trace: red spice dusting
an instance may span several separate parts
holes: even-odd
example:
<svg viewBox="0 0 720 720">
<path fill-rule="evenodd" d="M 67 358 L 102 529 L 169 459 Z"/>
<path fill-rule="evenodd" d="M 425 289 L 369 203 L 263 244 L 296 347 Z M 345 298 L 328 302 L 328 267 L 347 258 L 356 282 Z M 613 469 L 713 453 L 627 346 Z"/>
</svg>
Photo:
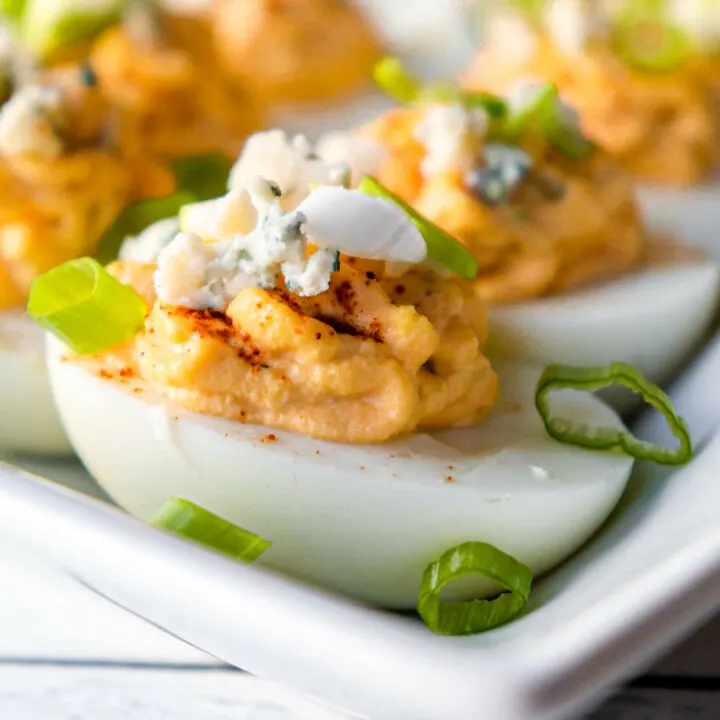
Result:
<svg viewBox="0 0 720 720">
<path fill-rule="evenodd" d="M 320 455 L 321 454 L 319 450 L 316 450 L 315 453 L 316 455 Z"/>
<path fill-rule="evenodd" d="M 110 380 L 114 377 L 112 373 L 105 369 L 102 369 L 98 371 L 98 373 L 99 377 Z"/>
<path fill-rule="evenodd" d="M 133 369 L 130 367 L 123 367 L 119 372 L 120 377 L 123 378 L 129 378 L 134 377 L 135 374 Z"/>
<path fill-rule="evenodd" d="M 451 483 L 455 481 L 454 477 L 452 476 L 447 476 L 445 480 L 446 482 Z"/>
<path fill-rule="evenodd" d="M 267 442 L 271 443 L 273 442 L 277 442 L 277 437 L 273 434 L 269 434 L 261 438 L 261 443 L 265 443 Z"/>
<path fill-rule="evenodd" d="M 300 335 L 304 335 L 305 333 L 304 329 L 296 327 L 293 329 L 296 334 Z"/>
<path fill-rule="evenodd" d="M 370 322 L 368 326 L 367 335 L 377 342 L 382 342 L 381 325 L 379 320 L 375 315 Z"/>
</svg>

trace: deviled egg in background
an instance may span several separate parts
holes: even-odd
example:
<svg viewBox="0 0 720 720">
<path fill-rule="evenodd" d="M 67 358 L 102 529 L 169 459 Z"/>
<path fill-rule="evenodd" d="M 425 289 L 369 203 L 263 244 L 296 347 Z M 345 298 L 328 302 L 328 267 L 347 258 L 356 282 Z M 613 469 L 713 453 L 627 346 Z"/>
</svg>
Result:
<svg viewBox="0 0 720 720">
<path fill-rule="evenodd" d="M 0 204 L 0 358 L 2 373 L 1 392 L 0 449 L 54 454 L 69 451 L 54 410 L 41 360 L 42 337 L 22 311 L 33 279 L 39 274 L 68 259 L 95 251 L 100 236 L 126 206 L 139 199 L 170 193 L 176 184 L 171 172 L 161 164 L 144 157 L 119 155 L 102 145 L 109 109 L 98 89 L 92 71 L 83 66 L 72 66 L 47 72 L 15 89 L 0 110 L 0 182 L 3 188 Z"/>
<path fill-rule="evenodd" d="M 377 66 L 378 82 L 407 105 L 390 111 L 358 131 L 365 144 L 362 172 L 374 174 L 390 190 L 470 248 L 479 265 L 474 289 L 489 305 L 491 329 L 488 352 L 542 366 L 554 362 L 559 353 L 567 363 L 587 365 L 623 360 L 637 366 L 648 379 L 661 382 L 671 375 L 702 338 L 714 316 L 720 289 L 720 265 L 687 242 L 685 236 L 658 238 L 644 223 L 635 200 L 633 178 L 607 153 L 584 136 L 577 113 L 562 100 L 551 84 L 523 83 L 508 98 L 470 92 L 445 84 L 424 85 L 390 58 Z M 340 143 L 318 150 L 330 161 L 353 160 L 354 148 L 344 149 Z"/>
<path fill-rule="evenodd" d="M 702 247 L 714 257 L 720 258 L 720 247 L 714 231 L 719 218 L 717 209 L 720 111 L 715 70 L 719 40 L 717 3 L 691 0 L 661 0 L 657 2 L 600 0 L 548 0 L 525 7 L 511 0 L 475 3 L 474 15 L 482 37 L 481 48 L 460 81 L 468 88 L 508 93 L 525 80 L 544 80 L 556 84 L 562 96 L 580 112 L 583 129 L 639 179 L 638 198 L 648 229 L 674 233 Z"/>
</svg>

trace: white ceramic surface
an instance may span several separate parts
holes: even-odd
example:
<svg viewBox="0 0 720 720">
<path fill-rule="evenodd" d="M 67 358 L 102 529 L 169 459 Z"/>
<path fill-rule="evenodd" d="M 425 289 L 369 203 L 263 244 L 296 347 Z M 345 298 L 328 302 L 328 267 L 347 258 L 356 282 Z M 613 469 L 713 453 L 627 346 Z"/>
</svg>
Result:
<svg viewBox="0 0 720 720">
<path fill-rule="evenodd" d="M 184 497 L 274 542 L 259 562 L 322 586 L 393 609 L 414 609 L 424 569 L 445 550 L 468 540 L 487 541 L 516 557 L 537 573 L 546 572 L 581 546 L 607 518 L 623 492 L 632 464 L 625 456 L 605 456 L 575 448 L 561 447 L 547 435 L 532 402 L 538 372 L 531 368 L 497 367 L 504 398 L 483 427 L 419 433 L 383 444 L 359 446 L 311 440 L 293 433 L 230 422 L 173 409 L 147 385 L 111 383 L 97 377 L 91 364 L 62 362 L 63 346 L 53 341 L 49 349 L 51 379 L 63 420 L 78 454 L 100 483 L 122 508 L 143 519 L 149 518 L 171 497 Z M 579 417 L 593 425 L 613 425 L 619 421 L 607 408 L 588 396 L 558 393 L 552 404 L 560 417 Z M 479 578 L 463 582 L 459 597 L 493 591 L 495 587 Z M 274 443 L 262 440 L 272 430 Z"/>
<path fill-rule="evenodd" d="M 675 472 L 646 468 L 637 477 L 618 512 L 595 541 L 558 571 L 537 584 L 527 614 L 515 623 L 485 635 L 463 638 L 435 637 L 414 617 L 397 615 L 347 601 L 259 567 L 241 565 L 154 530 L 112 508 L 38 480 L 2 470 L 0 486 L 0 524 L 5 531 L 28 543 L 82 582 L 134 612 L 220 658 L 361 717 L 384 720 L 551 720 L 574 717 L 602 697 L 611 685 L 629 677 L 714 612 L 720 604 L 720 488 L 715 471 L 720 460 L 720 438 L 714 434 L 720 414 L 706 383 L 720 365 L 720 345 L 716 341 L 681 381 L 675 394 L 687 415 L 700 450 L 692 464 Z M 657 438 L 662 428 L 649 420 L 641 424 L 648 436 Z"/>
</svg>

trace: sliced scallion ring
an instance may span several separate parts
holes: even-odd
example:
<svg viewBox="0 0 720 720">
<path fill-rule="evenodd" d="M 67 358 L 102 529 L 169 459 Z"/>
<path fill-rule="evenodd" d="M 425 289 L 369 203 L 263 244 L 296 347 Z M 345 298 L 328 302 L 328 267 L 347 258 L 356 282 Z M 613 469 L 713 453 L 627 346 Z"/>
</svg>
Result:
<svg viewBox="0 0 720 720">
<path fill-rule="evenodd" d="M 479 267 L 477 261 L 470 251 L 461 243 L 429 220 L 418 213 L 408 204 L 393 193 L 372 176 L 364 176 L 358 187 L 359 191 L 368 195 L 385 199 L 398 205 L 408 216 L 422 235 L 427 247 L 427 259 L 435 262 L 455 273 L 468 279 L 475 279 Z"/>
<path fill-rule="evenodd" d="M 507 105 L 500 97 L 483 92 L 466 91 L 454 83 L 442 82 L 424 84 L 422 80 L 410 73 L 401 61 L 394 57 L 386 57 L 377 63 L 374 70 L 374 79 L 379 88 L 395 100 L 403 104 L 421 104 L 425 103 L 460 104 L 471 109 L 482 109 L 493 119 L 506 117 Z"/>
<path fill-rule="evenodd" d="M 89 42 L 103 30 L 118 21 L 121 17 L 126 3 L 122 0 L 94 0 L 76 3 L 65 0 L 26 0 L 20 21 L 20 39 L 29 50 L 43 59 L 47 59 L 69 47 Z"/>
<path fill-rule="evenodd" d="M 506 140 L 517 141 L 528 128 L 534 125 L 539 129 L 545 139 L 569 158 L 577 160 L 584 158 L 594 150 L 594 144 L 584 136 L 577 113 L 563 102 L 555 86 L 548 83 L 526 88 L 524 97 L 512 107 L 501 127 L 500 136 Z"/>
<path fill-rule="evenodd" d="M 172 165 L 178 188 L 193 194 L 198 202 L 217 198 L 225 194 L 232 165 L 224 155 L 218 154 L 208 154 L 175 159 Z"/>
<path fill-rule="evenodd" d="M 549 435 L 561 443 L 589 449 L 622 452 L 636 459 L 667 465 L 683 465 L 692 458 L 692 443 L 686 423 L 675 411 L 670 400 L 664 392 L 648 381 L 633 367 L 621 361 L 600 367 L 580 367 L 553 365 L 546 368 L 538 381 L 535 397 L 535 404 Z M 592 392 L 616 384 L 622 385 L 641 395 L 645 401 L 664 416 L 673 435 L 679 440 L 680 446 L 676 449 L 665 448 L 640 440 L 627 430 L 610 427 L 596 428 L 554 416 L 550 406 L 549 395 L 551 391 L 565 389 Z"/>
<path fill-rule="evenodd" d="M 448 83 L 433 83 L 423 87 L 417 98 L 417 102 L 444 103 L 451 104 L 455 103 L 463 105 L 467 108 L 484 110 L 491 119 L 503 119 L 507 114 L 508 108 L 506 102 L 500 98 L 489 93 L 466 91 L 456 85 Z"/>
<path fill-rule="evenodd" d="M 150 519 L 150 524 L 160 529 L 166 530 L 206 546 L 240 561 L 251 563 L 261 556 L 272 544 L 258 536 L 231 523 L 188 500 L 181 498 L 173 498 L 163 505 Z"/>
<path fill-rule="evenodd" d="M 662 17 L 663 9 L 662 4 L 651 0 L 637 1 L 628 3 L 625 12 L 614 24 L 612 30 L 611 43 L 614 51 L 630 68 L 649 73 L 667 73 L 675 71 L 687 62 L 692 51 L 692 42 L 681 28 L 670 21 Z"/>
<path fill-rule="evenodd" d="M 27 0 L 0 0 L 0 17 L 11 22 L 16 21 L 21 19 L 24 13 L 27 4 Z"/>
<path fill-rule="evenodd" d="M 529 597 L 533 579 L 532 572 L 522 563 L 492 545 L 481 542 L 466 542 L 445 552 L 439 559 L 428 566 L 423 577 L 417 607 L 418 612 L 429 629 L 436 634 L 457 636 L 481 633 L 503 625 L 516 618 L 525 606 Z M 480 575 L 501 585 L 504 591 L 495 598 L 460 602 L 443 601 L 440 597 L 441 590 L 450 582 L 470 574 Z"/>
<path fill-rule="evenodd" d="M 403 104 L 416 102 L 423 89 L 423 82 L 410 73 L 399 59 L 395 57 L 387 57 L 378 61 L 373 70 L 373 78 L 377 86 L 390 97 Z"/>
<path fill-rule="evenodd" d="M 99 261 L 106 264 L 115 260 L 122 244 L 126 238 L 137 235 L 154 223 L 178 215 L 183 206 L 196 202 L 197 198 L 192 192 L 182 191 L 172 195 L 140 201 L 130 205 L 123 210 L 110 227 L 104 232 L 99 241 L 96 256 Z"/>
<path fill-rule="evenodd" d="M 58 338 L 77 354 L 93 354 L 121 343 L 136 334 L 144 325 L 146 309 L 144 300 L 130 287 L 121 283 L 91 257 L 67 262 L 36 278 L 31 288 L 27 310 L 32 319 Z"/>
</svg>

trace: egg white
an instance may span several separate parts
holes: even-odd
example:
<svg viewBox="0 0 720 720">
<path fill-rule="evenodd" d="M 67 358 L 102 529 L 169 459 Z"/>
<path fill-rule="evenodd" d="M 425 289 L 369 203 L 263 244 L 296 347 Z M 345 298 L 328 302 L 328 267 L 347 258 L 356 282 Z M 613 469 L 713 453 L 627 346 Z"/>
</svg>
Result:
<svg viewBox="0 0 720 720">
<path fill-rule="evenodd" d="M 43 331 L 31 321 L 22 310 L 0 311 L 0 452 L 13 452 L 33 454 L 62 455 L 72 452 L 55 409 L 45 365 Z"/>
<path fill-rule="evenodd" d="M 415 434 L 386 444 L 358 446 L 319 441 L 296 434 L 194 414 L 172 407 L 139 380 L 124 384 L 99 378 L 94 361 L 63 361 L 63 347 L 52 339 L 48 350 L 51 381 L 63 421 L 76 450 L 98 482 L 123 508 L 146 520 L 172 496 L 185 497 L 274 543 L 259 562 L 325 587 L 391 608 L 413 608 L 425 566 L 448 548 L 470 539 L 492 543 L 528 564 L 536 574 L 547 571 L 582 545 L 606 518 L 623 492 L 633 461 L 623 456 L 590 452 L 558 444 L 545 434 L 532 403 L 536 370 L 516 366 L 501 370 L 504 396 L 493 418 L 482 427 Z M 559 393 L 556 403 L 560 413 L 595 424 L 619 424 L 617 416 L 597 399 L 573 393 Z M 493 588 L 480 580 L 462 591 L 487 592 Z"/>
<path fill-rule="evenodd" d="M 646 227 L 652 232 L 666 233 L 682 238 L 689 243 L 706 251 L 710 257 L 720 261 L 720 238 L 717 231 L 720 226 L 720 182 L 716 181 L 710 184 L 695 188 L 681 189 L 644 184 L 637 187 L 637 199 Z"/>
<path fill-rule="evenodd" d="M 720 293 L 720 264 L 709 260 L 648 269 L 601 285 L 562 295 L 491 308 L 488 353 L 493 357 L 507 357 L 540 366 L 556 363 L 576 365 L 602 365 L 615 361 L 626 361 L 634 366 L 653 382 L 662 382 L 678 369 L 702 339 L 715 315 Z M 634 401 L 631 396 L 610 393 L 606 398 L 620 411 L 630 410 Z"/>
</svg>

